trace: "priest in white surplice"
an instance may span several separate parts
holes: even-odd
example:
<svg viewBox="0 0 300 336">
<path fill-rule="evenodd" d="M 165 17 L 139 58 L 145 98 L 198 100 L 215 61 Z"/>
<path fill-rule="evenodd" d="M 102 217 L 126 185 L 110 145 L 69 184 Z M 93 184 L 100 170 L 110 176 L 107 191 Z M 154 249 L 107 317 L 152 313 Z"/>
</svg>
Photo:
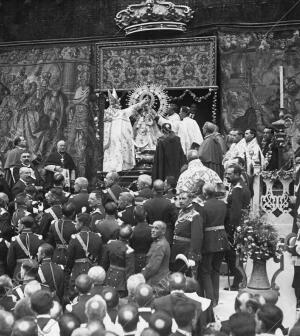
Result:
<svg viewBox="0 0 300 336">
<path fill-rule="evenodd" d="M 190 108 L 185 106 L 181 107 L 179 114 L 174 113 L 176 106 L 175 104 L 171 104 L 169 108 L 168 114 L 165 118 L 159 115 L 157 121 L 161 127 L 164 123 L 170 123 L 172 128 L 175 134 L 179 136 L 184 154 L 187 156 L 187 152 L 191 149 L 198 149 L 200 145 L 203 141 L 203 137 L 200 130 L 199 126 L 195 120 L 189 117 L 190 112 Z"/>
<path fill-rule="evenodd" d="M 192 144 L 194 148 L 198 149 L 201 144 L 203 141 L 203 137 L 201 133 L 201 131 L 197 122 L 193 119 L 189 117 L 190 112 L 190 108 L 185 106 L 184 106 L 182 107 L 181 107 L 179 115 L 181 119 L 178 129 L 178 135 L 180 138 L 182 147 L 185 154 L 186 155 L 189 150 L 192 149 Z"/>
<path fill-rule="evenodd" d="M 134 113 L 140 109 L 146 104 L 146 99 L 125 109 L 121 109 L 120 103 L 116 92 L 114 88 L 112 95 L 109 90 L 108 92 L 110 105 L 105 111 L 104 116 L 104 127 L 103 148 L 104 152 L 103 165 L 103 171 L 107 172 L 114 171 L 118 172 L 131 169 L 136 165 L 135 156 L 135 151 L 133 137 L 133 129 L 129 117 Z"/>
</svg>

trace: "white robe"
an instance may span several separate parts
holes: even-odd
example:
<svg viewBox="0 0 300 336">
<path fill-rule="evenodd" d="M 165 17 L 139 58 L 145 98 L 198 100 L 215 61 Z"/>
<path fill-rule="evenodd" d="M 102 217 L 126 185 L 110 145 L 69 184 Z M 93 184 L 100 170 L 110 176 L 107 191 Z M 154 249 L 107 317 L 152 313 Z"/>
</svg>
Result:
<svg viewBox="0 0 300 336">
<path fill-rule="evenodd" d="M 104 150 L 103 167 L 103 171 L 107 172 L 112 171 L 120 172 L 120 171 L 132 169 L 136 164 L 135 157 L 135 153 L 133 137 L 133 129 L 129 117 L 138 109 L 142 107 L 142 103 L 138 103 L 126 109 L 118 109 L 110 107 L 105 110 L 104 119 L 104 131 L 103 146 Z"/>
<path fill-rule="evenodd" d="M 247 173 L 248 175 L 252 175 L 252 167 L 257 163 L 259 163 L 263 168 L 264 164 L 264 157 L 256 138 L 252 139 L 250 142 L 246 142 L 245 138 L 243 138 L 238 144 L 237 143 L 238 147 L 239 156 L 246 159 L 246 165 Z"/>
<path fill-rule="evenodd" d="M 189 117 L 187 117 L 180 121 L 178 131 L 178 136 L 180 137 L 181 145 L 186 156 L 189 149 L 190 151 L 192 143 L 196 143 L 200 146 L 203 141 L 203 137 L 200 130 L 199 126 L 195 120 Z"/>
<path fill-rule="evenodd" d="M 177 113 L 175 113 L 171 115 L 167 115 L 164 119 L 164 117 L 160 117 L 158 121 L 158 125 L 161 126 L 165 123 L 170 123 L 171 125 L 172 131 L 177 135 L 178 135 L 178 131 L 180 122 L 181 122 L 180 117 Z"/>
</svg>

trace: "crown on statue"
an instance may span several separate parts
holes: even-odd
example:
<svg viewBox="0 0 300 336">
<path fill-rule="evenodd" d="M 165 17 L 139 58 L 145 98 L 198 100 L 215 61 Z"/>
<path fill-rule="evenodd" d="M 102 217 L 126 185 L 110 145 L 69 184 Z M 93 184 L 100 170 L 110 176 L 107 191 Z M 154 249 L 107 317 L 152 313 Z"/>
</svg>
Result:
<svg viewBox="0 0 300 336">
<path fill-rule="evenodd" d="M 145 0 L 138 4 L 134 4 L 129 6 L 125 9 L 117 13 L 115 20 L 119 27 L 125 30 L 126 36 L 135 33 L 147 31 L 161 30 L 182 31 L 180 32 L 186 31 L 186 25 L 193 17 L 194 12 L 190 7 L 183 5 L 176 5 L 172 2 L 159 0 Z"/>
</svg>

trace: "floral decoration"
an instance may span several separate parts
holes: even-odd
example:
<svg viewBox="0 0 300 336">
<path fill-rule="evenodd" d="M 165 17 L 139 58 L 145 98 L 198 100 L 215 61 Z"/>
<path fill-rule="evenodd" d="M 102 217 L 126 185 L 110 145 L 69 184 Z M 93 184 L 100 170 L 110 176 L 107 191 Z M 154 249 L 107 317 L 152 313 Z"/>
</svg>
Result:
<svg viewBox="0 0 300 336">
<path fill-rule="evenodd" d="M 273 258 L 275 262 L 279 262 L 281 256 L 283 251 L 284 245 L 279 239 L 277 231 L 271 224 L 267 224 L 263 218 L 259 217 L 253 217 L 249 214 L 245 214 L 241 225 L 236 229 L 235 236 L 235 240 L 236 252 L 239 254 L 242 261 L 246 262 L 248 258 L 255 260 L 265 261 L 271 258 Z"/>
</svg>

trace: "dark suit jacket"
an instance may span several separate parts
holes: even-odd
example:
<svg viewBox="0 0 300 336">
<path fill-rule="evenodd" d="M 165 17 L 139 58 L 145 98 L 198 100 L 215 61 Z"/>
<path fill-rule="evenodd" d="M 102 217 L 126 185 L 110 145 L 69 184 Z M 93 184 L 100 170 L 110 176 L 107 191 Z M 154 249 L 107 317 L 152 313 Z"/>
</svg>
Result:
<svg viewBox="0 0 300 336">
<path fill-rule="evenodd" d="M 150 199 L 145 202 L 143 206 L 147 213 L 148 224 L 152 224 L 155 221 L 160 220 L 166 223 L 167 227 L 166 238 L 170 244 L 171 243 L 174 229 L 174 225 L 177 219 L 177 210 L 174 204 L 170 200 L 165 198 L 162 196 L 154 196 L 154 198 Z"/>
<path fill-rule="evenodd" d="M 124 210 L 118 213 L 119 217 L 125 224 L 129 224 L 133 226 L 135 226 L 137 223 L 134 217 L 133 211 L 134 211 L 135 206 L 133 205 L 131 205 Z"/>
<path fill-rule="evenodd" d="M 13 186 L 11 191 L 12 191 L 13 198 L 17 197 L 15 196 L 17 195 L 24 192 L 26 187 L 25 183 L 22 181 L 20 180 L 16 182 L 14 186 Z"/>
<path fill-rule="evenodd" d="M 87 191 L 83 191 L 75 195 L 73 195 L 69 198 L 69 202 L 74 204 L 76 208 L 76 214 L 82 212 L 82 208 L 85 207 L 88 209 L 89 205 L 88 201 L 89 195 Z"/>
<path fill-rule="evenodd" d="M 227 210 L 226 205 L 223 201 L 218 200 L 215 198 L 207 200 L 202 208 L 203 226 L 204 232 L 203 245 L 202 249 L 203 253 L 208 253 L 222 251 L 229 249 L 229 245 L 225 228 L 221 229 L 211 230 L 209 228 L 224 226 L 226 214 Z"/>
</svg>

